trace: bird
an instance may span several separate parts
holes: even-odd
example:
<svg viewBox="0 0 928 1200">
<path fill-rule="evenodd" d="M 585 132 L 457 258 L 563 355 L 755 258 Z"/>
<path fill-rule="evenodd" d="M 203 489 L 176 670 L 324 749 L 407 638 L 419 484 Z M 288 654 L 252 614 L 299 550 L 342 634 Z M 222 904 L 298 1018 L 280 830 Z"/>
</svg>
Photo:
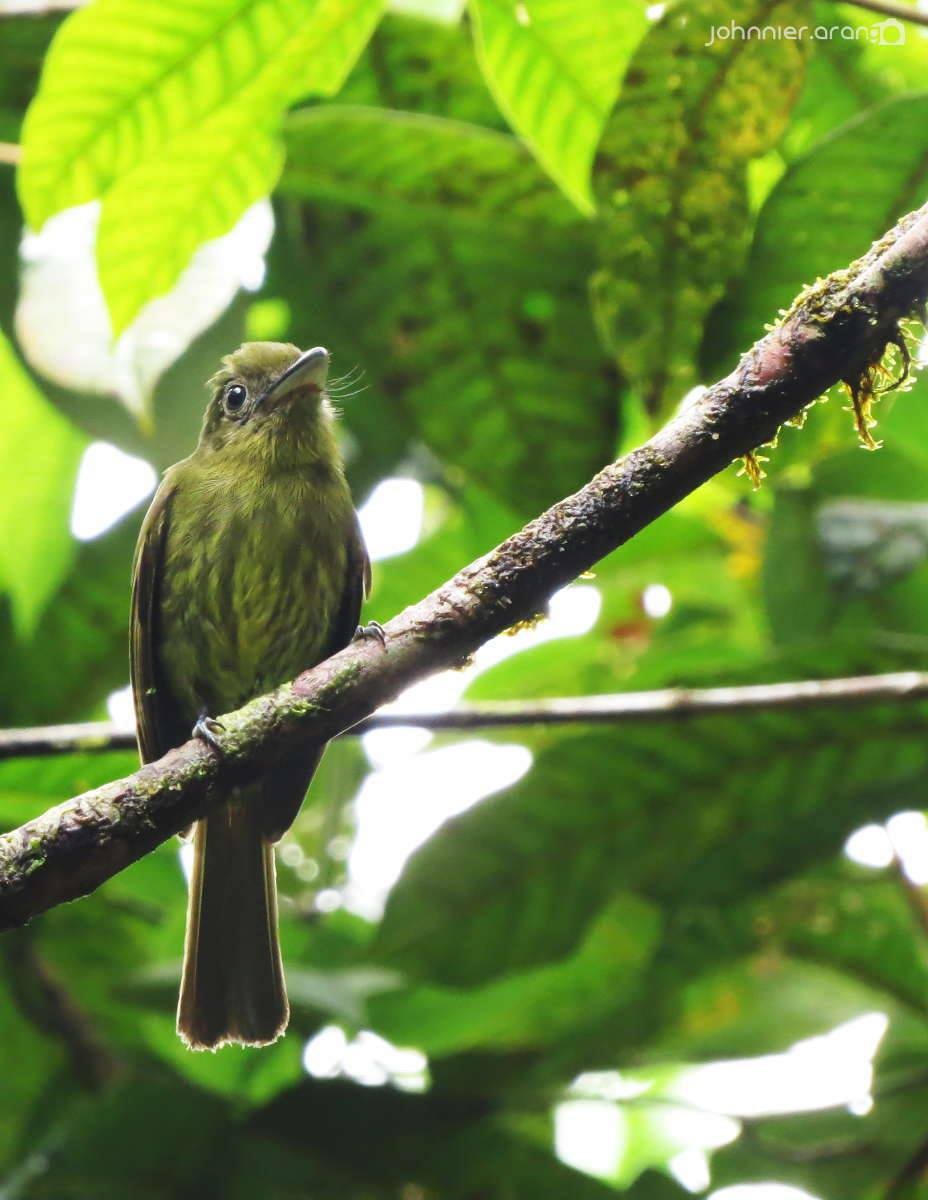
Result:
<svg viewBox="0 0 928 1200">
<path fill-rule="evenodd" d="M 370 563 L 338 446 L 335 410 L 326 391 L 330 356 L 323 346 L 303 351 L 288 343 L 248 342 L 224 358 L 207 385 L 210 396 L 194 453 L 166 471 L 141 526 L 133 564 L 130 628 L 130 665 L 140 758 L 149 763 L 195 735 L 222 753 L 219 716 L 295 677 L 368 631 L 357 623 L 371 580 Z M 273 1043 L 287 1028 L 289 1009 L 279 943 L 274 847 L 295 819 L 326 745 L 315 742 L 253 782 L 237 784 L 183 834 L 193 842 L 177 1031 L 186 1046 L 197 1051 L 229 1045 L 259 1046 Z"/>
</svg>

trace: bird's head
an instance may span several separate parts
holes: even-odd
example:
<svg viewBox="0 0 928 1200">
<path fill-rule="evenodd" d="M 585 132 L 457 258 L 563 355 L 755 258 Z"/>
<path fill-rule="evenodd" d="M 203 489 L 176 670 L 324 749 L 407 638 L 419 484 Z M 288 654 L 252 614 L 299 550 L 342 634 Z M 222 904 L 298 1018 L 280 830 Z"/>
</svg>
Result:
<svg viewBox="0 0 928 1200">
<path fill-rule="evenodd" d="M 199 445 L 207 450 L 267 458 L 274 462 L 309 461 L 329 451 L 332 439 L 333 410 L 325 392 L 330 356 L 322 346 L 302 352 L 290 343 L 248 342 L 223 359 L 219 371 L 207 382 L 211 395 L 205 416 Z"/>
</svg>

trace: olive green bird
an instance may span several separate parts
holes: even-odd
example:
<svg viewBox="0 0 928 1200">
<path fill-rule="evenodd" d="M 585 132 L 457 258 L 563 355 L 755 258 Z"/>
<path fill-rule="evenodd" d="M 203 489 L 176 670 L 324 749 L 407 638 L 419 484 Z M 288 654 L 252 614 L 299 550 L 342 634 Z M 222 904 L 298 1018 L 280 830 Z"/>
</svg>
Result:
<svg viewBox="0 0 928 1200">
<path fill-rule="evenodd" d="M 370 578 L 370 567 L 336 441 L 333 410 L 325 390 L 330 356 L 320 347 L 303 353 L 288 343 L 248 343 L 226 358 L 208 385 L 211 393 L 196 451 L 167 471 L 143 524 L 135 554 L 131 623 L 131 670 L 141 760 L 151 762 L 195 734 L 218 746 L 216 717 L 273 688 L 342 648 L 353 638 Z M 193 852 L 183 970 L 177 1017 L 178 1034 L 191 1049 L 212 1049 L 227 1043 L 262 1045 L 276 1040 L 287 1026 L 289 1011 L 278 939 L 274 845 L 293 822 L 325 747 L 314 743 L 261 781 L 236 788 L 192 828 Z"/>
</svg>

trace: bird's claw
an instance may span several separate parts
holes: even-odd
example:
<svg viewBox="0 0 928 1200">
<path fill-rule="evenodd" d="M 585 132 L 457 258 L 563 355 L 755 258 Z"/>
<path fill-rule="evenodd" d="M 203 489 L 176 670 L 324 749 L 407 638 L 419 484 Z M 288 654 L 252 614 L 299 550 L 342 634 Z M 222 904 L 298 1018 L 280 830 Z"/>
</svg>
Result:
<svg viewBox="0 0 928 1200">
<path fill-rule="evenodd" d="M 373 638 L 379 641 L 382 647 L 386 648 L 386 634 L 383 626 L 377 620 L 373 620 L 363 625 L 359 625 L 354 636 L 355 641 Z"/>
<path fill-rule="evenodd" d="M 225 731 L 220 721 L 209 716 L 205 712 L 200 714 L 192 730 L 192 737 L 202 740 L 217 753 L 222 753 L 222 747 L 218 735 Z"/>
</svg>

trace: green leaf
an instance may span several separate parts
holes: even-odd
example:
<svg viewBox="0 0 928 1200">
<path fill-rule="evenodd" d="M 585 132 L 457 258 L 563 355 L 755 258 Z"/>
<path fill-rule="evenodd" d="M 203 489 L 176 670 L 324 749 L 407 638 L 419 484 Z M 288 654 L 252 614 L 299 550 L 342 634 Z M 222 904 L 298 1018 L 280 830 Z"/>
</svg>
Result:
<svg viewBox="0 0 928 1200">
<path fill-rule="evenodd" d="M 928 1045 L 928 958 L 925 951 L 925 930 L 917 909 L 918 892 L 896 868 L 880 873 L 844 864 L 839 868 L 818 872 L 784 887 L 752 904 L 752 921 L 772 945 L 780 945 L 791 957 L 841 972 L 844 977 L 881 994 L 877 1002 L 885 1005 L 888 999 L 905 1011 Z M 894 1028 L 902 1022 L 899 1015 L 894 1014 Z"/>
<path fill-rule="evenodd" d="M 118 178 L 168 144 L 177 134 L 196 129 L 205 119 L 239 107 L 249 108 L 258 122 L 310 89 L 325 94 L 336 91 L 381 13 L 378 0 L 243 0 L 207 0 L 194 7 L 173 0 L 160 4 L 157 15 L 141 0 L 103 0 L 91 9 L 73 14 L 63 25 L 46 60 L 40 90 L 26 117 L 20 190 L 28 221 L 38 229 L 54 213 L 101 196 Z M 122 70 L 101 72 L 100 63 L 122 64 Z"/>
<path fill-rule="evenodd" d="M 42 396 L 18 361 L 12 347 L 0 333 L 0 388 L 4 397 L 4 432 L 0 450 L 0 586 L 10 597 L 16 634 L 25 640 L 34 631 L 44 609 L 71 566 L 76 546 L 68 526 L 78 466 L 87 440 Z"/>
<path fill-rule="evenodd" d="M 783 40 L 711 40 L 711 29 L 735 21 L 745 26 L 802 25 L 806 8 L 795 0 L 768 3 L 764 0 L 686 0 L 673 6 L 647 36 L 629 65 L 620 99 L 605 132 L 597 167 L 596 190 L 601 199 L 601 267 L 594 279 L 594 303 L 601 334 L 652 416 L 665 416 L 697 381 L 695 359 L 705 318 L 740 264 L 746 240 L 748 215 L 744 165 L 771 148 L 781 134 L 801 84 L 806 50 L 803 42 Z"/>
<path fill-rule="evenodd" d="M 823 1034 L 836 1025 L 870 1011 L 889 1009 L 894 1017 L 900 1012 L 877 987 L 868 986 L 857 979 L 822 963 L 793 959 L 775 936 L 761 942 L 761 950 L 744 958 L 726 957 L 716 962 L 707 954 L 700 965 L 695 954 L 688 973 L 663 977 L 676 988 L 666 1023 L 649 1040 L 646 1059 L 664 1074 L 667 1062 L 701 1062 L 786 1052 L 798 1041 Z M 746 924 L 748 914 L 769 911 L 760 905 L 747 905 L 741 914 Z M 625 1013 L 626 1020 L 636 1020 L 635 1012 Z M 756 915 L 758 928 L 764 918 Z M 665 970 L 673 969 L 665 960 Z"/>
<path fill-rule="evenodd" d="M 835 65 L 849 87 L 863 99 L 872 101 L 893 94 L 899 95 L 919 90 L 924 86 L 925 70 L 928 65 L 928 46 L 919 31 L 904 25 L 900 29 L 905 36 L 899 39 L 900 26 L 891 22 L 885 30 L 886 42 L 882 41 L 880 26 L 884 24 L 880 15 L 851 3 L 843 3 L 836 6 L 825 0 L 818 0 L 813 10 L 816 18 L 831 26 L 836 20 L 853 31 L 853 39 L 846 34 L 820 42 L 817 48 L 821 48 Z"/>
<path fill-rule="evenodd" d="M 431 1056 L 483 1047 L 502 1049 L 539 1046 L 558 1041 L 621 1005 L 637 987 L 640 974 L 652 954 L 658 937 L 659 916 L 653 907 L 627 895 L 614 901 L 594 922 L 575 954 L 552 964 L 512 975 L 465 992 L 425 985 L 410 991 L 393 991 L 375 998 L 369 1005 L 373 1026 L 397 1045 L 415 1045 Z"/>
<path fill-rule="evenodd" d="M 7 830 L 40 815 L 48 808 L 82 792 L 130 773 L 137 767 L 138 759 L 135 752 L 95 752 L 89 748 L 89 752 L 39 758 L 12 758 L 0 762 L 0 829 Z"/>
<path fill-rule="evenodd" d="M 38 93 L 24 126 L 20 193 L 28 222 L 36 228 L 64 208 L 102 197 L 104 204 L 98 248 L 102 280 L 117 334 L 145 302 L 169 288 L 197 243 L 227 230 L 250 202 L 274 185 L 280 155 L 271 137 L 282 109 L 310 89 L 325 95 L 337 90 L 380 17 L 382 0 L 209 0 L 192 8 L 177 0 L 153 8 L 142 0 L 104 0 L 73 15 L 63 26 L 48 56 Z M 130 226 L 139 219 L 137 205 L 144 200 L 146 239 L 134 236 Z M 153 265 L 159 266 L 147 288 L 142 285 Z"/>
<path fill-rule="evenodd" d="M 928 63 L 928 45 L 918 31 L 909 28 L 904 43 L 880 44 L 878 27 L 882 24 L 879 15 L 852 4 L 834 4 L 827 0 L 816 0 L 807 16 L 832 35 L 816 37 L 812 42 L 807 77 L 789 125 L 777 149 L 787 164 L 795 161 L 819 141 L 856 116 L 890 98 L 923 90 Z"/>
<path fill-rule="evenodd" d="M 284 125 L 287 165 L 280 185 L 283 193 L 306 199 L 330 199 L 380 213 L 414 214 L 418 220 L 445 225 L 456 220 L 485 230 L 488 223 L 530 236 L 535 226 L 568 229 L 580 220 L 515 138 L 477 125 L 420 114 L 366 107 L 322 106 L 294 113 Z"/>
<path fill-rule="evenodd" d="M 338 1081 L 322 1082 L 307 1079 L 252 1115 L 242 1131 L 250 1138 L 256 1136 L 300 1152 L 312 1163 L 346 1172 L 362 1197 L 383 1193 L 394 1198 L 403 1186 L 415 1186 L 444 1200 L 472 1200 L 476 1195 L 491 1200 L 510 1200 L 514 1196 L 545 1200 L 607 1200 L 616 1194 L 606 1186 L 558 1162 L 552 1153 L 509 1131 L 481 1098 L 434 1093 L 408 1095 L 385 1088 L 361 1088 Z M 364 1154 L 358 1154 L 358 1130 L 364 1130 Z"/>
<path fill-rule="evenodd" d="M 260 126 L 247 105 L 222 110 L 196 127 L 173 138 L 167 146 L 124 175 L 117 178 L 106 194 L 97 239 L 98 270 L 115 335 L 123 331 L 147 301 L 170 290 L 200 244 L 228 232 L 246 209 L 273 189 L 283 164 L 283 152 L 279 139 Z"/>
<path fill-rule="evenodd" d="M 344 424 L 356 440 L 357 454 L 394 462 L 413 441 L 432 451 L 423 468 L 434 477 L 437 456 L 450 483 L 475 482 L 520 516 L 528 517 L 579 486 L 614 456 L 618 426 L 616 381 L 596 344 L 586 301 L 588 249 L 586 241 L 561 239 L 552 231 L 536 229 L 532 235 L 508 236 L 488 219 L 484 229 L 425 224 L 414 215 L 373 215 L 319 202 L 290 222 L 306 234 L 300 239 L 281 228 L 274 248 L 268 293 L 288 301 L 291 319 L 282 337 L 311 327 L 314 338 L 330 347 L 338 369 L 361 366 L 368 389 L 361 399 L 346 398 Z M 349 471 L 355 447 L 348 446 Z"/>
<path fill-rule="evenodd" d="M 753 1122 L 749 1133 L 713 1157 L 713 1184 L 721 1188 L 748 1179 L 774 1179 L 815 1196 L 845 1200 L 925 1200 L 926 1193 L 920 1172 L 910 1165 L 923 1148 L 928 1109 L 928 1089 L 924 1084 L 925 1060 L 912 1061 L 908 1080 L 888 1081 L 882 1097 L 879 1073 L 874 1087 L 875 1105 L 863 1118 L 843 1107 L 797 1116 L 774 1117 Z M 907 1166 L 910 1170 L 905 1188 L 887 1190 Z"/>
<path fill-rule="evenodd" d="M 888 446 L 866 457 L 855 449 L 832 455 L 818 463 L 806 487 L 778 487 L 764 562 L 764 600 L 774 637 L 781 642 L 840 640 L 877 631 L 921 635 L 928 594 L 928 523 L 925 519 L 922 463 Z"/>
<path fill-rule="evenodd" d="M 106 441 L 163 469 L 190 453 L 197 440 L 205 402 L 203 382 L 214 372 L 221 356 L 243 340 L 243 316 L 247 301 L 240 297 L 206 330 L 193 341 L 157 381 L 151 407 L 153 428 L 143 430 L 125 407 L 113 404 L 113 396 L 76 393 L 38 376 L 35 369 L 24 363 L 27 373 L 57 409 L 89 439 Z M 0 173 L 0 328 L 12 341 L 15 333 L 15 314 L 18 298 L 20 248 L 22 237 L 22 215 L 16 198 L 13 173 Z"/>
<path fill-rule="evenodd" d="M 669 925 L 650 976 L 644 978 L 637 1007 L 626 1006 L 620 1014 L 626 1024 L 647 1021 L 645 1007 L 659 980 L 667 992 L 664 1024 L 649 1040 L 648 1061 L 707 1060 L 781 1052 L 795 1043 L 868 1011 L 885 1011 L 891 1019 L 893 1036 L 913 1053 L 928 1051 L 928 971 L 922 926 L 914 912 L 913 891 L 894 869 L 878 872 L 852 864 L 842 857 L 822 869 L 724 908 L 685 913 L 676 928 Z"/>
<path fill-rule="evenodd" d="M 362 459 L 400 453 L 407 441 L 422 441 L 452 468 L 457 466 L 521 515 L 528 515 L 575 488 L 614 454 L 617 427 L 615 385 L 597 347 L 587 307 L 588 241 L 584 227 L 513 138 L 462 123 L 410 114 L 341 108 L 296 114 L 286 125 L 292 159 L 284 190 L 319 198 L 300 219 L 283 217 L 271 258 L 269 292 L 287 300 L 293 336 L 308 324 L 345 367 L 361 366 L 374 395 L 344 403 L 344 418 Z M 389 420 L 373 416 L 386 404 Z"/>
<path fill-rule="evenodd" d="M 36 1178 L 23 1195 L 112 1195 L 130 1193 L 147 1198 L 176 1194 L 193 1177 L 207 1190 L 211 1190 L 216 1176 L 222 1171 L 225 1159 L 214 1154 L 215 1139 L 223 1135 L 227 1118 L 220 1102 L 203 1093 L 194 1092 L 165 1075 L 154 1074 L 146 1077 L 131 1076 L 80 1109 L 53 1153 L 36 1165 Z"/>
<path fill-rule="evenodd" d="M 839 713 L 822 711 L 743 714 L 690 721 L 683 736 L 674 725 L 657 724 L 543 737 L 533 770 L 519 784 L 449 822 L 412 857 L 389 898 L 376 949 L 391 966 L 450 985 L 469 985 L 563 955 L 576 944 L 587 924 L 618 886 L 670 907 L 698 904 L 724 905 L 793 874 L 822 854 L 834 852 L 854 825 L 917 802 L 928 776 L 928 753 L 918 732 L 919 708 L 887 705 Z"/>
<path fill-rule="evenodd" d="M 0 643 L 4 648 L 0 658 L 0 720 L 7 726 L 91 718 L 100 715 L 99 708 L 109 692 L 128 683 L 128 605 L 132 555 L 141 514 L 137 512 L 95 540 L 80 545 L 69 573 L 56 594 L 54 603 L 46 606 L 33 635 L 27 640 L 13 639 L 8 612 L 0 604 Z"/>
<path fill-rule="evenodd" d="M 617 92 L 622 69 L 646 24 L 643 5 L 632 0 L 527 0 L 517 4 L 509 0 L 470 0 L 477 56 L 489 88 L 513 129 L 521 135 L 543 166 L 582 213 L 589 215 L 595 210 L 590 187 L 590 170 L 596 146 Z"/>
<path fill-rule="evenodd" d="M 764 334 L 765 324 L 790 303 L 801 287 L 859 257 L 896 219 L 923 201 L 928 181 L 928 93 L 893 99 L 852 120 L 819 142 L 792 165 L 773 190 L 760 213 L 744 277 L 715 313 L 706 350 L 708 372 L 730 369 L 735 356 Z"/>
</svg>

